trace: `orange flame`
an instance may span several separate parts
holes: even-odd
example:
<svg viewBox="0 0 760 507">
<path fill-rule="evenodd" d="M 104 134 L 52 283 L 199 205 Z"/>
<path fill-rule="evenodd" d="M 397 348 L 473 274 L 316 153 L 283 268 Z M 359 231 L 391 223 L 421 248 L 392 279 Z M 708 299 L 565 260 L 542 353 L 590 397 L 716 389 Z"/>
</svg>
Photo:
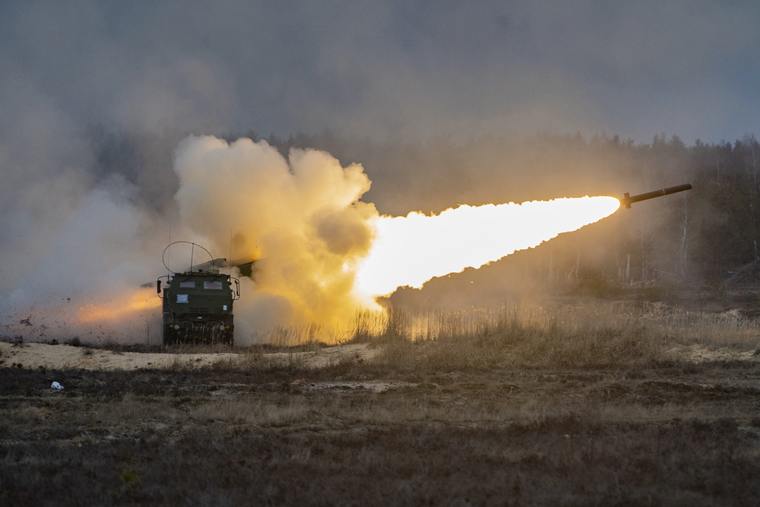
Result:
<svg viewBox="0 0 760 507">
<path fill-rule="evenodd" d="M 79 322 L 87 323 L 106 320 L 111 321 L 126 317 L 159 307 L 162 303 L 153 289 L 143 288 L 145 289 L 138 289 L 119 298 L 100 304 L 88 304 L 79 308 L 78 317 Z"/>
</svg>

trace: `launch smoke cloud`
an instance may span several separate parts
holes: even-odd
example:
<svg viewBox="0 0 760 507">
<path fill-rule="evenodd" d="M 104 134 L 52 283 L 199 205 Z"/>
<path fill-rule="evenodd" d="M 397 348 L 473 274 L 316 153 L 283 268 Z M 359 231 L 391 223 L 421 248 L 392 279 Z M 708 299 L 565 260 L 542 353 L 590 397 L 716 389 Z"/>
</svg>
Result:
<svg viewBox="0 0 760 507">
<path fill-rule="evenodd" d="M 337 159 L 322 150 L 292 149 L 286 158 L 266 142 L 240 139 L 230 144 L 214 137 L 190 137 L 182 142 L 177 150 L 175 167 L 180 183 L 176 198 L 182 222 L 216 252 L 231 252 L 232 259 L 255 259 L 255 283 L 247 279 L 241 288 L 243 295 L 236 308 L 238 335 L 243 340 L 278 325 L 315 323 L 329 328 L 349 320 L 366 305 L 356 297 L 353 288 L 356 263 L 368 254 L 373 238 L 371 219 L 378 215 L 374 205 L 359 200 L 370 187 L 370 181 L 359 164 L 343 167 Z"/>
<path fill-rule="evenodd" d="M 611 197 L 586 197 L 475 206 L 462 205 L 431 216 L 416 212 L 403 216 L 382 216 L 372 203 L 361 200 L 372 184 L 359 163 L 345 165 L 324 150 L 292 149 L 285 156 L 267 142 L 243 138 L 230 142 L 211 136 L 190 136 L 176 148 L 173 167 L 179 182 L 174 198 L 177 216 L 152 216 L 107 189 L 97 188 L 83 195 L 52 237 L 61 248 L 58 260 L 50 253 L 43 265 L 53 272 L 32 289 L 21 284 L 12 288 L 10 300 L 16 304 L 12 319 L 39 324 L 72 333 L 92 333 L 93 328 L 110 337 L 159 334 L 160 302 L 151 288 L 139 288 L 162 272 L 157 265 L 162 245 L 179 237 L 206 245 L 217 256 L 228 257 L 232 263 L 254 261 L 253 277 L 242 279 L 241 298 L 235 309 L 237 344 L 246 344 L 265 339 L 275 330 L 293 326 L 318 328 L 322 340 L 338 339 L 359 312 L 382 311 L 376 300 L 403 286 L 420 287 L 431 278 L 478 267 L 604 218 L 618 209 L 619 201 Z"/>
</svg>

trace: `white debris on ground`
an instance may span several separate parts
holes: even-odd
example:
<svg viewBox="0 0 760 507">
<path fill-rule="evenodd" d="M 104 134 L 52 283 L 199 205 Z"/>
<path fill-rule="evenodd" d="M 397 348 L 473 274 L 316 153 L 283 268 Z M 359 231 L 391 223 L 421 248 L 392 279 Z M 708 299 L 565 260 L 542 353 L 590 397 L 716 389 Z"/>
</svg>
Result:
<svg viewBox="0 0 760 507">
<path fill-rule="evenodd" d="M 169 353 L 123 352 L 87 347 L 78 347 L 66 345 L 54 345 L 39 343 L 26 343 L 19 345 L 0 341 L 0 367 L 18 367 L 32 369 L 42 368 L 51 369 L 118 370 L 159 369 L 180 367 L 185 368 L 207 367 L 219 364 L 242 364 L 254 367 L 258 363 L 270 365 L 277 364 L 294 364 L 308 368 L 321 368 L 347 361 L 363 361 L 371 359 L 379 351 L 364 344 L 340 345 L 302 352 L 277 352 L 261 354 L 255 357 L 243 349 L 239 352 L 211 353 Z"/>
<path fill-rule="evenodd" d="M 60 391 L 64 390 L 64 388 L 62 384 L 57 381 L 53 381 L 51 384 L 51 389 L 54 391 Z"/>
</svg>

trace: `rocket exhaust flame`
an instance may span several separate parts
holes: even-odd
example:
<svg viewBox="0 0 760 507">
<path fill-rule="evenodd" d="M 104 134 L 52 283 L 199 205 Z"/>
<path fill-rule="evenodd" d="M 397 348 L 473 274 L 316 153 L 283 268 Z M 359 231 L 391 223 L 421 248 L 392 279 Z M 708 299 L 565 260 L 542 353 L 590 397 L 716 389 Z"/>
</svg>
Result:
<svg viewBox="0 0 760 507">
<path fill-rule="evenodd" d="M 381 216 L 374 219 L 376 236 L 368 255 L 358 266 L 355 287 L 360 295 L 372 297 L 388 295 L 403 286 L 420 287 L 431 278 L 461 271 L 468 267 L 477 268 L 518 251 L 538 246 L 562 233 L 574 231 L 609 216 L 619 208 L 620 202 L 614 197 L 601 196 L 587 197 L 561 198 L 545 201 L 476 206 L 464 205 L 430 216 L 415 212 L 402 217 Z"/>
<path fill-rule="evenodd" d="M 144 312 L 153 310 L 161 305 L 161 301 L 156 296 L 155 291 L 151 289 L 143 288 L 134 291 L 123 296 L 107 302 L 98 304 L 87 304 L 80 307 L 77 316 L 77 320 L 81 323 L 90 323 L 106 321 L 112 321 L 120 319 L 131 318 Z"/>
</svg>

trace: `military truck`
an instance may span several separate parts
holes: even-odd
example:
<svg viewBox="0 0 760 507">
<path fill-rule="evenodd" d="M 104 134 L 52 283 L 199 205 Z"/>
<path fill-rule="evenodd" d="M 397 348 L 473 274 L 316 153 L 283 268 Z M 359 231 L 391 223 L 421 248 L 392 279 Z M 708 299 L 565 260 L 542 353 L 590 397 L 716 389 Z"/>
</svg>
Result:
<svg viewBox="0 0 760 507">
<path fill-rule="evenodd" d="M 193 265 L 193 253 L 188 271 L 174 272 L 167 266 L 170 274 L 159 277 L 156 282 L 157 293 L 163 300 L 163 344 L 234 344 L 234 335 L 233 302 L 240 298 L 239 280 L 227 274 L 219 273 L 219 267 L 226 266 L 226 259 L 219 258 L 197 265 Z M 206 249 L 197 244 L 186 242 L 174 242 L 164 250 L 164 263 L 166 267 L 166 252 L 169 247 L 178 243 L 189 243 L 193 251 L 197 247 L 208 253 Z"/>
</svg>

